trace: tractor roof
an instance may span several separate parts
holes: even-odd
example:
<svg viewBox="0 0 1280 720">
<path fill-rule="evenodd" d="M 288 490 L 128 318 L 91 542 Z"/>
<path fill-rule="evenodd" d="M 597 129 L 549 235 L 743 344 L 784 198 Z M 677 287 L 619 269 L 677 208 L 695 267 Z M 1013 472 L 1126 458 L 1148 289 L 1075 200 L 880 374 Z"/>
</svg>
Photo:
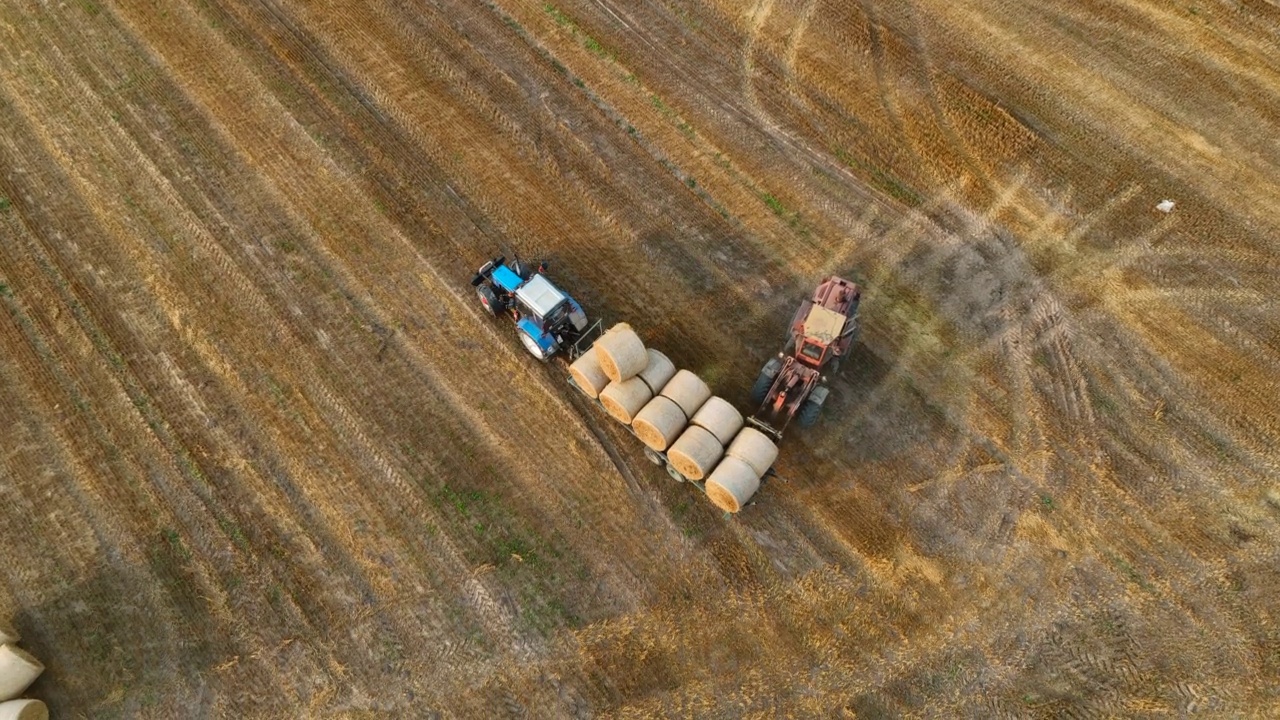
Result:
<svg viewBox="0 0 1280 720">
<path fill-rule="evenodd" d="M 804 322 L 804 336 L 828 343 L 832 342 L 837 339 L 844 328 L 846 317 L 842 314 L 816 304 L 814 304 L 809 312 Z"/>
<path fill-rule="evenodd" d="M 517 298 L 539 316 L 543 318 L 568 297 L 543 276 L 539 274 L 533 277 L 515 291 Z"/>
<path fill-rule="evenodd" d="M 524 281 L 520 276 L 505 265 L 499 265 L 493 270 L 492 277 L 493 281 L 507 292 L 515 292 L 521 285 Z"/>
</svg>

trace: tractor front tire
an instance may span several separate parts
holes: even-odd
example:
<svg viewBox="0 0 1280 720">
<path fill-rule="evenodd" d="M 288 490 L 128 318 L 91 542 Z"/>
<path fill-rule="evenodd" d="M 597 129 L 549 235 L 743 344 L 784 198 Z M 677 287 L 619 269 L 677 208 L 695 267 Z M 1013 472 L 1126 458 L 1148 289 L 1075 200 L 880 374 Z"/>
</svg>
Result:
<svg viewBox="0 0 1280 720">
<path fill-rule="evenodd" d="M 775 380 L 775 376 L 771 376 L 763 372 L 758 377 L 751 389 L 750 396 L 750 400 L 752 404 L 758 406 L 763 403 L 767 395 Z"/>
<path fill-rule="evenodd" d="M 821 413 L 822 405 L 813 401 L 812 399 L 807 399 L 801 407 L 796 417 L 798 425 L 804 428 L 808 428 L 814 426 L 817 422 Z"/>
</svg>

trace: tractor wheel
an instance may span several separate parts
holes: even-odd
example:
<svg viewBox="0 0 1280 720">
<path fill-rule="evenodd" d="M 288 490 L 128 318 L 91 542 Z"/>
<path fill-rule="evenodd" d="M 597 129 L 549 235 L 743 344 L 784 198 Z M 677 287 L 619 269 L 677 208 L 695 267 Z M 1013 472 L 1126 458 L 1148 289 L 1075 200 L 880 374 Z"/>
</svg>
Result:
<svg viewBox="0 0 1280 720">
<path fill-rule="evenodd" d="M 486 312 L 492 316 L 498 315 L 503 309 L 496 295 L 490 286 L 482 284 L 477 286 L 476 290 L 479 301 Z"/>
<path fill-rule="evenodd" d="M 549 352 L 545 352 L 534 337 L 523 331 L 519 331 L 518 334 L 524 346 L 528 352 L 540 361 L 545 362 L 554 354 L 554 348 Z"/>
<path fill-rule="evenodd" d="M 751 390 L 750 396 L 750 400 L 753 405 L 759 405 L 763 403 L 768 392 L 772 386 L 775 378 L 768 375 L 762 372 L 758 377 Z"/>
<path fill-rule="evenodd" d="M 652 449 L 646 446 L 644 449 L 644 455 L 650 462 L 656 465 L 663 465 L 665 462 L 661 455 Z"/>
<path fill-rule="evenodd" d="M 825 373 L 823 373 L 829 377 L 835 377 L 839 372 L 841 367 L 842 359 L 838 357 L 828 363 Z"/>
<path fill-rule="evenodd" d="M 801 407 L 797 415 L 797 421 L 798 425 L 805 428 L 812 427 L 818 420 L 822 407 L 823 406 L 808 398 Z"/>
</svg>

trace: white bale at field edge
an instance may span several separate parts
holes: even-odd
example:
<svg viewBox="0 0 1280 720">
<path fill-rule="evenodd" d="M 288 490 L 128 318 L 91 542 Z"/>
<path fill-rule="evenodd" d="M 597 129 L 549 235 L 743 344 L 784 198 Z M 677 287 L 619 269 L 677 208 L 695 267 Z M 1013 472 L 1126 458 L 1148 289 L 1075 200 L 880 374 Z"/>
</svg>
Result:
<svg viewBox="0 0 1280 720">
<path fill-rule="evenodd" d="M 633 378 L 646 368 L 649 362 L 649 356 L 642 341 L 628 323 L 618 323 L 598 339 L 593 346 L 596 350 L 600 366 L 612 382 L 622 382 Z"/>
<path fill-rule="evenodd" d="M 16 629 L 0 621 L 0 645 L 15 643 L 20 640 L 20 635 Z"/>
<path fill-rule="evenodd" d="M 40 700 L 30 699 L 23 699 L 0 703 L 0 720 L 48 720 L 49 716 L 46 704 Z"/>
<path fill-rule="evenodd" d="M 664 451 L 681 433 L 688 421 L 680 407 L 668 398 L 660 396 L 652 399 L 633 419 L 632 427 L 638 437 L 650 448 L 659 452 Z"/>
<path fill-rule="evenodd" d="M 775 443 L 766 435 L 760 431 L 750 427 L 746 427 L 741 430 L 727 448 L 727 455 L 738 459 L 748 464 L 756 471 L 757 475 L 762 477 L 769 469 L 777 458 L 778 454 L 778 449 Z"/>
<path fill-rule="evenodd" d="M 695 374 L 684 369 L 678 371 L 664 387 L 660 394 L 670 399 L 681 408 L 687 418 L 691 418 L 711 396 L 711 391 L 704 381 Z"/>
<path fill-rule="evenodd" d="M 724 454 L 724 447 L 717 437 L 705 428 L 690 424 L 670 448 L 667 453 L 668 460 L 683 476 L 691 480 L 702 480 L 711 472 Z"/>
<path fill-rule="evenodd" d="M 602 390 L 608 385 L 609 379 L 600 364 L 595 347 L 592 347 L 585 353 L 570 365 L 569 372 L 575 383 L 583 393 L 592 398 L 597 398 Z"/>
<path fill-rule="evenodd" d="M 698 426 L 708 431 L 718 439 L 722 445 L 727 446 L 744 425 L 744 419 L 741 413 L 727 401 L 718 396 L 711 396 L 697 411 L 691 419 L 691 424 Z"/>
<path fill-rule="evenodd" d="M 609 414 L 623 424 L 631 424 L 635 416 L 652 398 L 652 392 L 639 376 L 620 382 L 610 382 L 599 395 L 599 400 Z"/>
<path fill-rule="evenodd" d="M 748 463 L 730 456 L 722 459 L 712 472 L 705 485 L 706 493 L 711 502 L 721 509 L 731 513 L 737 513 L 756 492 L 760 484 L 760 477 Z"/>
<path fill-rule="evenodd" d="M 0 701 L 13 699 L 22 693 L 31 683 L 35 681 L 44 670 L 44 666 L 35 658 L 17 646 L 10 644 L 0 645 Z"/>
<path fill-rule="evenodd" d="M 637 375 L 644 380 L 654 394 L 659 394 L 664 387 L 671 379 L 676 372 L 675 366 L 666 355 L 650 347 L 647 351 L 648 362 L 644 370 Z"/>
</svg>

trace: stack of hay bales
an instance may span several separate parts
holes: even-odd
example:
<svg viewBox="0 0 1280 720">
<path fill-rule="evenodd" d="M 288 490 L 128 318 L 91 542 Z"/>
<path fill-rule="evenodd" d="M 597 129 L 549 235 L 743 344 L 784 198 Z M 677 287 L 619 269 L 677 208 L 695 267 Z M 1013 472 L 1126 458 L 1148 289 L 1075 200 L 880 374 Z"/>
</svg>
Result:
<svg viewBox="0 0 1280 720">
<path fill-rule="evenodd" d="M 765 434 L 754 428 L 743 428 L 728 446 L 724 457 L 711 473 L 706 482 L 706 492 L 713 504 L 728 512 L 737 513 L 758 489 L 762 478 L 776 460 L 778 453 L 777 445 Z"/>
<path fill-rule="evenodd" d="M 591 362 L 595 364 L 608 381 L 598 394 L 598 399 L 610 415 L 623 424 L 630 425 L 635 417 L 674 373 L 674 367 L 666 356 L 655 350 L 646 349 L 635 331 L 627 323 L 619 323 L 611 328 L 571 367 L 571 371 L 594 352 L 594 357 L 581 372 L 586 373 Z"/>
<path fill-rule="evenodd" d="M 683 476 L 692 480 L 704 480 L 724 455 L 724 449 L 744 425 L 744 418 L 729 402 L 718 396 L 709 398 L 690 420 L 690 425 L 668 450 L 668 459 Z"/>
<path fill-rule="evenodd" d="M 661 452 L 666 450 L 680 435 L 690 420 L 711 396 L 711 391 L 704 381 L 692 372 L 682 369 L 675 373 L 654 398 L 638 414 L 632 424 L 637 436 L 651 449 Z"/>
<path fill-rule="evenodd" d="M 15 699 L 33 683 L 44 670 L 44 666 L 36 659 L 15 645 L 21 639 L 16 630 L 0 622 L 0 720 L 48 720 L 48 710 L 42 701 L 31 699 Z"/>
<path fill-rule="evenodd" d="M 769 437 L 754 428 L 744 428 L 744 418 L 727 400 L 713 395 L 705 382 L 690 370 L 678 370 L 662 352 L 646 348 L 636 332 L 625 322 L 612 326 L 593 346 L 569 367 L 574 383 L 589 397 L 598 399 L 610 416 L 631 428 L 646 446 L 657 452 L 666 452 L 668 463 L 686 479 L 706 482 L 705 488 L 711 501 L 726 512 L 738 512 L 758 489 L 762 478 L 777 457 L 777 447 Z"/>
</svg>

